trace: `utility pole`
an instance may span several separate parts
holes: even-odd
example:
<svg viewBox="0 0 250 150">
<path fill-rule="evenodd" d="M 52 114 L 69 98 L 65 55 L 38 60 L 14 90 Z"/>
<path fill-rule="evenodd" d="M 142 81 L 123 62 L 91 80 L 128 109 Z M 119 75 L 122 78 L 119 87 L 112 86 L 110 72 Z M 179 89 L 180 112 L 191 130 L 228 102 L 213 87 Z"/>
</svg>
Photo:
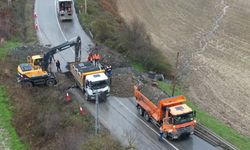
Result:
<svg viewBox="0 0 250 150">
<path fill-rule="evenodd" d="M 172 96 L 174 96 L 175 89 L 176 85 L 176 81 L 178 70 L 179 56 L 179 52 L 177 52 L 176 66 L 175 71 L 173 82 Z"/>
<path fill-rule="evenodd" d="M 99 131 L 99 104 L 98 91 L 96 91 L 96 114 L 95 127 L 95 134 L 97 135 Z"/>
<path fill-rule="evenodd" d="M 87 0 L 85 0 L 85 14 L 87 14 Z"/>
</svg>

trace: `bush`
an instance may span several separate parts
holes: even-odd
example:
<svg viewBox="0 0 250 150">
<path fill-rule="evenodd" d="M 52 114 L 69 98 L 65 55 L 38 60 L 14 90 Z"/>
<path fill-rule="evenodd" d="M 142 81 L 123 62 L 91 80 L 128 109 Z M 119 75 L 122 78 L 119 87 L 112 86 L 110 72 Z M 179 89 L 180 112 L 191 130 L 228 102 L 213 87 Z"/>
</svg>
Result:
<svg viewBox="0 0 250 150">
<path fill-rule="evenodd" d="M 90 139 L 82 146 L 83 148 L 83 150 L 122 150 L 123 148 L 119 143 L 118 141 L 114 141 L 110 135 L 104 134 L 99 134 L 101 135 L 90 137 Z"/>
<path fill-rule="evenodd" d="M 125 51 L 125 52 L 132 60 L 134 62 L 142 64 L 147 70 L 157 71 L 158 72 L 165 73 L 170 72 L 171 68 L 167 60 L 158 49 L 154 47 L 151 43 L 151 38 L 147 35 L 146 30 L 143 24 L 136 19 L 134 19 L 131 24 L 131 26 L 127 25 L 126 24 L 121 33 L 119 42 L 120 41 L 121 41 L 120 48 Z"/>
</svg>

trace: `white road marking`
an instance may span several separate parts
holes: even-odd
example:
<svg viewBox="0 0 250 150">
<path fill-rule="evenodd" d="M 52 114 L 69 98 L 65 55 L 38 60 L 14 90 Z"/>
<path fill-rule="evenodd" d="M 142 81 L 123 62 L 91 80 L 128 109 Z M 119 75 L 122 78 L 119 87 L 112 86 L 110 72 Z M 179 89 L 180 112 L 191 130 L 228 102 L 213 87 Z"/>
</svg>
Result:
<svg viewBox="0 0 250 150">
<path fill-rule="evenodd" d="M 130 113 L 139 120 L 146 126 L 150 129 L 156 134 L 159 136 L 159 133 L 152 128 L 140 118 L 127 107 L 120 101 L 115 97 L 113 98 L 117 100 L 116 101 L 122 105 L 123 107 L 127 109 L 129 113 Z M 173 147 L 175 150 L 180 150 L 178 148 L 164 138 L 163 140 Z"/>
</svg>

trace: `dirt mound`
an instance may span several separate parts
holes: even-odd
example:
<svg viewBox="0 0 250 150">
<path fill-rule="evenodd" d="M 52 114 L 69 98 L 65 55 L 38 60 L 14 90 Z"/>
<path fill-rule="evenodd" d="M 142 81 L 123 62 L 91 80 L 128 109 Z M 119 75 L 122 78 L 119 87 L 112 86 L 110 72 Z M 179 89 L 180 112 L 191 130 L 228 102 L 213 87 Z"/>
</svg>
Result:
<svg viewBox="0 0 250 150">
<path fill-rule="evenodd" d="M 136 82 L 135 81 L 132 74 L 128 74 L 124 73 L 125 74 L 117 74 L 112 76 L 111 93 L 111 95 L 122 97 L 129 97 L 133 96 L 133 88 Z"/>
<path fill-rule="evenodd" d="M 10 56 L 8 57 L 10 57 L 14 60 L 18 60 L 26 62 L 26 57 L 29 56 L 36 55 L 40 54 L 41 55 L 48 51 L 48 48 L 44 47 L 40 45 L 36 44 L 37 45 L 24 45 L 20 47 L 12 49 L 10 52 Z"/>
</svg>

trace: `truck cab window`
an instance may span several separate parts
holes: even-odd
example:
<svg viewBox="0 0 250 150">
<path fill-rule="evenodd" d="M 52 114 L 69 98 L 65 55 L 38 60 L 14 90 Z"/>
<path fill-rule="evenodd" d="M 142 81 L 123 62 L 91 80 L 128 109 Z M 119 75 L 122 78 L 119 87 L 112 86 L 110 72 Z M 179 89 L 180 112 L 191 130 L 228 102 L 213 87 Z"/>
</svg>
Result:
<svg viewBox="0 0 250 150">
<path fill-rule="evenodd" d="M 61 2 L 60 5 L 60 11 L 65 11 L 65 6 L 64 2 Z"/>
<path fill-rule="evenodd" d="M 41 65 L 41 61 L 43 61 L 41 59 L 37 59 L 35 60 L 34 61 L 34 65 L 39 66 L 37 65 Z"/>
</svg>

